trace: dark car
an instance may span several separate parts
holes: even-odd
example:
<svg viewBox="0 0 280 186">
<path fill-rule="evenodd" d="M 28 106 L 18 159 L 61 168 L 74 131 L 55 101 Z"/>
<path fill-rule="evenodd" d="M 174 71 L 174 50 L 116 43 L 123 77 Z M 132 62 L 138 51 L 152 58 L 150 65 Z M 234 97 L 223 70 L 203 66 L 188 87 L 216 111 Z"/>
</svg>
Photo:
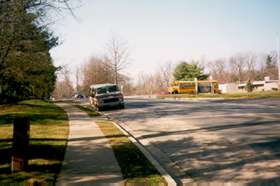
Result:
<svg viewBox="0 0 280 186">
<path fill-rule="evenodd" d="M 86 97 L 82 94 L 78 93 L 77 92 L 74 96 L 75 99 L 84 99 Z"/>
</svg>

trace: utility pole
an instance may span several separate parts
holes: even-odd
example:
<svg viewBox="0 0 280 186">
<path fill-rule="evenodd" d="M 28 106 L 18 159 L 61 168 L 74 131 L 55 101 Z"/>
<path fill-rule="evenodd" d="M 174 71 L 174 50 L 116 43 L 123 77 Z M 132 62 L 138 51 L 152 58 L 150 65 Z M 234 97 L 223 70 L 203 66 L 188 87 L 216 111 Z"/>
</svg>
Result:
<svg viewBox="0 0 280 186">
<path fill-rule="evenodd" d="M 194 78 L 195 86 L 195 91 L 197 97 L 198 94 L 198 79 L 196 78 Z"/>
</svg>

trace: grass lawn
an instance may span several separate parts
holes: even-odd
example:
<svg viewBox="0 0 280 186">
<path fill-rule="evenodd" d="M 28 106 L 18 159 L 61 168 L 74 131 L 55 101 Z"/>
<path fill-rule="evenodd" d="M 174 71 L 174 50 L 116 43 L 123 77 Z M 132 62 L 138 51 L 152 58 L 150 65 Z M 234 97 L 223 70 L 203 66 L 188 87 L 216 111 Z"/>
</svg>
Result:
<svg viewBox="0 0 280 186">
<path fill-rule="evenodd" d="M 218 94 L 202 93 L 197 95 L 191 94 L 172 94 L 164 95 L 156 96 L 161 99 L 168 98 L 189 98 L 193 99 L 198 98 L 213 98 L 232 99 L 252 99 L 271 98 L 280 98 L 280 91 L 264 91 L 266 92 L 262 92 L 240 93 L 234 93 Z"/>
<path fill-rule="evenodd" d="M 138 148 L 129 140 L 127 136 L 122 133 L 112 122 L 101 117 L 96 117 L 96 122 L 101 130 L 104 134 L 109 140 L 113 150 L 122 172 L 123 176 L 126 181 L 127 185 L 143 184 L 146 185 L 166 185 L 164 178 L 160 174 Z M 98 113 L 88 108 L 81 108 L 91 116 L 97 116 Z M 83 106 L 77 106 L 80 108 Z"/>
<path fill-rule="evenodd" d="M 68 132 L 69 127 L 67 115 L 63 110 L 51 103 L 49 103 L 39 100 L 30 100 L 21 102 L 16 105 L 0 105 L 0 180 L 0 184 L 16 183 L 19 185 L 35 182 L 54 184 L 61 167 L 62 162 L 64 157 L 64 153 L 67 142 Z M 29 116 L 31 125 L 30 128 L 30 138 L 29 159 L 29 166 L 27 171 L 15 173 L 10 173 L 10 168 L 13 126 L 12 124 L 13 120 L 16 116 Z"/>
</svg>

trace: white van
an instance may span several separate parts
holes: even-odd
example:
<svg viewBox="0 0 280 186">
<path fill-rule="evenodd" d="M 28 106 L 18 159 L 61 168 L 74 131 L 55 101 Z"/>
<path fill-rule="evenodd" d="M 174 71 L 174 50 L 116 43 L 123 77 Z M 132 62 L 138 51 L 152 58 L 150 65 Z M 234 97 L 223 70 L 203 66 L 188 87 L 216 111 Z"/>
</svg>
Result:
<svg viewBox="0 0 280 186">
<path fill-rule="evenodd" d="M 90 86 L 90 104 L 97 108 L 96 109 L 100 110 L 105 107 L 118 107 L 122 109 L 125 107 L 124 102 L 123 94 L 121 92 L 119 88 L 116 84 L 95 84 Z"/>
</svg>

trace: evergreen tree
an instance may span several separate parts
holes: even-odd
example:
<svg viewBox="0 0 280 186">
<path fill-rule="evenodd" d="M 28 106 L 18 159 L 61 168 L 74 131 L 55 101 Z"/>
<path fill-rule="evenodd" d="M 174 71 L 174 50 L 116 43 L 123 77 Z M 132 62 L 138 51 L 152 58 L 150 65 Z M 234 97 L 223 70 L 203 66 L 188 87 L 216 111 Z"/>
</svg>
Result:
<svg viewBox="0 0 280 186">
<path fill-rule="evenodd" d="M 44 98 L 50 96 L 54 88 L 56 77 L 55 73 L 56 69 L 53 64 L 49 52 L 51 48 L 57 45 L 57 38 L 44 27 L 40 27 L 37 23 L 38 15 L 33 12 L 26 9 L 27 3 L 32 1 L 4 1 L 1 3 L 0 16 L 0 25 L 3 26 L 0 33 L 0 38 L 5 42 L 1 42 L 0 47 L 0 103 L 14 102 L 25 99 L 36 98 Z M 5 11 L 3 11 L 3 7 L 6 7 Z"/>
<path fill-rule="evenodd" d="M 249 80 L 246 84 L 245 89 L 247 92 L 253 92 L 254 87 L 253 83 Z"/>
<path fill-rule="evenodd" d="M 175 80 L 178 80 L 193 81 L 195 77 L 196 78 L 199 80 L 204 80 L 208 78 L 208 75 L 203 73 L 203 68 L 198 65 L 199 64 L 193 63 L 182 62 L 176 66 L 175 70 L 173 75 L 174 75 Z"/>
<path fill-rule="evenodd" d="M 277 54 L 272 55 L 274 54 L 273 53 L 269 55 L 267 55 L 267 56 L 265 64 L 264 75 L 264 76 L 268 76 L 272 79 L 278 79 L 278 74 L 277 59 L 276 61 L 277 57 Z"/>
</svg>

